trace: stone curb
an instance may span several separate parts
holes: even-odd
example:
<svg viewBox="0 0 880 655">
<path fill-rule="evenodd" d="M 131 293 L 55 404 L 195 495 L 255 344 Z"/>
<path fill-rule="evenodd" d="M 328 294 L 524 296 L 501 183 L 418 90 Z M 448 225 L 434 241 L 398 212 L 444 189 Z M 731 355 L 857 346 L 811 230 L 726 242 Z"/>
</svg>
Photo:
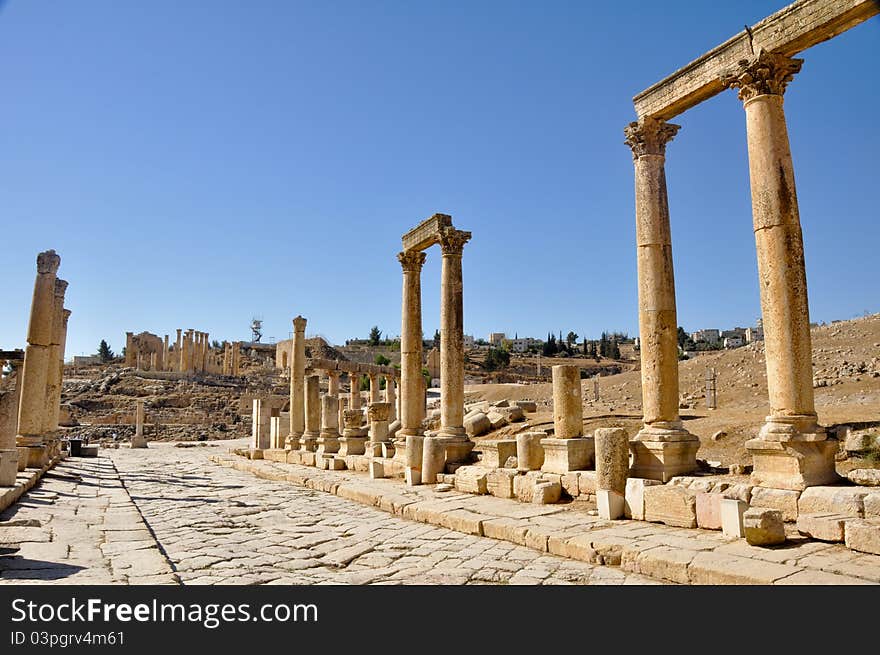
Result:
<svg viewBox="0 0 880 655">
<path fill-rule="evenodd" d="M 27 469 L 23 472 L 18 473 L 15 486 L 3 487 L 0 493 L 0 512 L 4 511 L 14 504 L 21 496 L 35 486 L 45 473 L 52 468 L 60 461 L 66 457 L 66 454 L 61 454 L 39 469 Z"/>
</svg>

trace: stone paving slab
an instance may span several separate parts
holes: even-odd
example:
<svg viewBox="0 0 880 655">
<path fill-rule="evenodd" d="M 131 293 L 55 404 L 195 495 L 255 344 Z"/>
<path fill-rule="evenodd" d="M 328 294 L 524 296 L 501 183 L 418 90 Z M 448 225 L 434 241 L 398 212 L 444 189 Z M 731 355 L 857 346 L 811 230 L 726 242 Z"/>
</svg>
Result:
<svg viewBox="0 0 880 655">
<path fill-rule="evenodd" d="M 350 471 L 325 471 L 299 465 L 256 461 L 223 452 L 211 454 L 212 462 L 266 479 L 283 480 L 312 489 L 321 489 L 414 521 L 445 527 L 470 534 L 487 536 L 550 554 L 594 564 L 619 565 L 622 574 L 637 573 L 672 583 L 698 584 L 880 584 L 880 556 L 855 553 L 842 545 L 814 541 L 794 535 L 783 545 L 771 548 L 751 546 L 744 541 L 725 538 L 720 531 L 670 527 L 662 524 L 628 520 L 606 521 L 590 515 L 582 502 L 544 506 L 485 496 L 465 494 L 454 491 L 438 492 L 433 485 L 406 487 L 400 479 L 371 480 L 366 475 Z"/>
</svg>

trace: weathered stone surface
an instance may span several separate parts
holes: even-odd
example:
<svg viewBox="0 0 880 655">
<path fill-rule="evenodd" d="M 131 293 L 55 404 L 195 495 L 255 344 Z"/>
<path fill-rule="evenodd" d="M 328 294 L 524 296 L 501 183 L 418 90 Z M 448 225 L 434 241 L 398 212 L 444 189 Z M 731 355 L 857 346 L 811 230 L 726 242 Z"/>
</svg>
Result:
<svg viewBox="0 0 880 655">
<path fill-rule="evenodd" d="M 523 412 L 533 413 L 537 411 L 537 406 L 536 402 L 532 401 L 519 400 L 514 402 L 516 406 L 523 410 Z"/>
<path fill-rule="evenodd" d="M 880 469 L 854 469 L 847 473 L 847 478 L 854 484 L 862 486 L 880 486 Z"/>
<path fill-rule="evenodd" d="M 780 510 L 757 507 L 753 507 L 746 511 L 743 517 L 743 524 L 746 540 L 750 545 L 759 546 L 767 546 L 780 544 L 785 542 L 785 533 L 782 514 Z"/>
<path fill-rule="evenodd" d="M 514 479 L 517 475 L 517 469 L 509 469 L 497 468 L 489 471 L 486 475 L 486 483 L 487 491 L 490 495 L 501 498 L 514 498 Z"/>
<path fill-rule="evenodd" d="M 493 411 L 491 411 L 486 415 L 491 424 L 491 429 L 496 430 L 509 424 L 506 416 Z"/>
<path fill-rule="evenodd" d="M 864 507 L 864 514 L 865 518 L 880 518 L 880 492 L 874 492 L 865 496 L 863 501 Z"/>
<path fill-rule="evenodd" d="M 487 494 L 487 471 L 484 467 L 478 466 L 460 466 L 455 473 L 455 486 L 456 490 L 467 493 L 480 494 Z"/>
<path fill-rule="evenodd" d="M 847 520 L 852 520 L 852 517 L 838 514 L 798 514 L 797 523 L 798 532 L 819 540 L 833 542 L 844 542 L 844 526 Z"/>
<path fill-rule="evenodd" d="M 552 504 L 560 501 L 561 491 L 561 486 L 560 482 L 543 481 L 534 485 L 532 496 L 532 503 L 539 504 Z"/>
<path fill-rule="evenodd" d="M 540 470 L 544 462 L 544 452 L 541 442 L 547 435 L 542 432 L 524 432 L 516 435 L 518 469 L 525 471 L 535 471 Z"/>
<path fill-rule="evenodd" d="M 371 459 L 369 462 L 369 474 L 371 479 L 385 478 L 384 465 L 382 461 L 378 459 Z"/>
<path fill-rule="evenodd" d="M 512 439 L 506 439 L 504 440 L 488 440 L 481 442 L 479 447 L 482 449 L 483 456 L 480 464 L 485 467 L 490 468 L 502 468 L 509 457 L 515 457 L 517 452 L 516 440 Z"/>
<path fill-rule="evenodd" d="M 688 567 L 697 552 L 683 549 L 662 546 L 658 546 L 641 552 L 636 556 L 636 571 L 649 576 L 672 581 L 681 584 L 689 584 Z"/>
<path fill-rule="evenodd" d="M 824 513 L 828 514 L 835 513 L 856 517 L 864 517 L 864 498 L 870 493 L 870 489 L 861 487 L 833 486 L 817 486 L 808 488 L 802 493 L 798 502 L 798 512 L 809 514 Z"/>
<path fill-rule="evenodd" d="M 598 489 L 596 493 L 598 514 L 599 518 L 607 520 L 614 520 L 624 517 L 624 495 L 612 490 L 602 489 Z"/>
<path fill-rule="evenodd" d="M 880 449 L 880 435 L 875 435 L 867 433 L 858 433 L 848 432 L 844 440 L 844 448 L 847 453 L 863 453 Z"/>
<path fill-rule="evenodd" d="M 640 478 L 628 478 L 626 481 L 624 509 L 624 517 L 638 520 L 645 520 L 645 513 L 644 490 L 646 486 L 654 486 L 663 484 L 657 480 Z"/>
<path fill-rule="evenodd" d="M 535 485 L 543 480 L 542 473 L 538 471 L 530 471 L 524 474 L 514 477 L 514 492 L 518 501 L 530 503 L 532 500 Z"/>
<path fill-rule="evenodd" d="M 475 437 L 480 436 L 490 431 L 492 428 L 491 422 L 485 413 L 480 412 L 464 418 L 464 427 L 468 436 L 471 437 Z"/>
<path fill-rule="evenodd" d="M 688 567 L 688 573 L 691 584 L 710 585 L 735 585 L 752 584 L 767 585 L 798 572 L 798 568 L 788 565 L 713 552 L 697 552 Z"/>
<path fill-rule="evenodd" d="M 696 516 L 696 495 L 685 488 L 675 485 L 644 486 L 645 520 L 653 522 L 661 522 L 672 526 L 692 528 L 697 527 Z"/>
<path fill-rule="evenodd" d="M 583 496 L 594 495 L 597 489 L 597 475 L 595 471 L 582 471 L 578 473 L 578 486 L 579 494 Z"/>
<path fill-rule="evenodd" d="M 696 495 L 696 504 L 697 526 L 703 529 L 714 530 L 722 530 L 721 511 L 721 501 L 723 497 L 721 494 L 701 492 Z"/>
<path fill-rule="evenodd" d="M 725 537 L 740 539 L 745 536 L 743 518 L 745 513 L 749 507 L 746 502 L 735 498 L 723 498 L 720 502 L 720 513 L 722 528 L 722 532 Z"/>
<path fill-rule="evenodd" d="M 747 484 L 735 484 L 722 491 L 723 498 L 735 499 L 740 500 L 748 504 L 750 501 L 753 488 L 753 485 Z"/>
<path fill-rule="evenodd" d="M 597 489 L 612 490 L 621 495 L 625 494 L 629 467 L 629 441 L 626 430 L 619 428 L 600 428 L 595 430 L 594 435 L 596 454 Z"/>
<path fill-rule="evenodd" d="M 572 471 L 590 468 L 593 462 L 594 448 L 593 439 L 588 437 L 578 437 L 565 439 L 547 438 L 542 439 L 540 443 L 544 453 L 544 461 L 540 469 L 544 472 L 562 474 Z"/>
<path fill-rule="evenodd" d="M 854 520 L 847 520 L 845 524 L 845 543 L 848 548 L 861 552 L 880 555 L 880 519 L 858 519 Z"/>
<path fill-rule="evenodd" d="M 782 514 L 783 520 L 788 522 L 792 522 L 796 520 L 799 512 L 798 507 L 798 502 L 801 492 L 793 490 L 777 489 L 773 489 L 757 486 L 752 488 L 750 504 L 753 506 L 779 510 Z"/>
</svg>

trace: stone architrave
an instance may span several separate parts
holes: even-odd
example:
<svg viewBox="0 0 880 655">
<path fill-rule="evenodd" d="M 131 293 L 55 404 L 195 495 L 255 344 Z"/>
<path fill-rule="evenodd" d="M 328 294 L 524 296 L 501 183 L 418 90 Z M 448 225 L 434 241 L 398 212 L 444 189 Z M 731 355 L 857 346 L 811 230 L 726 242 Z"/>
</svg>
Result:
<svg viewBox="0 0 880 655">
<path fill-rule="evenodd" d="M 421 272 L 426 256 L 422 251 L 407 250 L 397 255 L 403 271 L 401 345 L 400 431 L 399 438 L 404 441 L 407 436 L 423 436 L 424 402 L 424 379 L 422 375 L 422 331 L 421 308 Z M 419 464 L 413 468 L 421 470 L 421 449 L 419 449 Z"/>
<path fill-rule="evenodd" d="M 671 477 L 695 470 L 699 439 L 684 428 L 678 412 L 679 396 L 677 323 L 670 225 L 665 172 L 665 146 L 677 133 L 679 126 L 647 117 L 629 124 L 625 130 L 626 141 L 633 153 L 635 176 L 640 348 L 644 427 L 633 440 L 632 449 L 634 457 L 631 476 L 668 481 Z"/>
<path fill-rule="evenodd" d="M 50 348 L 52 336 L 56 274 L 60 264 L 60 258 L 53 249 L 37 255 L 37 273 L 33 295 L 21 384 L 22 389 L 18 415 L 16 445 L 28 449 L 27 466 L 39 468 L 47 463 L 47 448 L 44 439 L 44 428 L 48 377 L 50 366 Z"/>
<path fill-rule="evenodd" d="M 318 440 L 317 453 L 320 455 L 337 453 L 340 447 L 338 418 L 339 408 L 339 400 L 335 395 L 326 394 L 321 399 L 321 429 L 320 436 Z"/>
<path fill-rule="evenodd" d="M 144 401 L 140 399 L 136 401 L 136 413 L 135 434 L 131 440 L 130 448 L 147 448 L 147 443 L 144 434 L 144 424 L 145 416 Z"/>
<path fill-rule="evenodd" d="M 792 159 L 783 106 L 783 95 L 787 85 L 799 71 L 803 62 L 783 55 L 760 51 L 757 55 L 744 59 L 722 76 L 723 85 L 738 89 L 745 108 L 754 230 L 757 255 L 770 412 L 756 439 L 745 442 L 754 459 L 752 483 L 759 486 L 795 490 L 831 483 L 837 479 L 834 460 L 838 444 L 818 424 L 814 401 L 808 299 L 803 245 Z"/>
<path fill-rule="evenodd" d="M 314 452 L 317 447 L 317 441 L 320 436 L 321 422 L 321 412 L 320 389 L 319 384 L 320 380 L 318 375 L 307 375 L 305 379 L 304 410 L 305 416 L 305 429 L 300 439 L 301 450 L 308 452 Z"/>
<path fill-rule="evenodd" d="M 467 461 L 475 444 L 467 436 L 464 426 L 464 371 L 462 255 L 464 246 L 471 238 L 471 233 L 449 227 L 441 230 L 439 238 L 442 255 L 441 276 L 440 330 L 441 336 L 440 362 L 441 397 L 440 401 L 441 423 L 437 436 L 446 441 L 446 461 L 454 463 Z"/>
<path fill-rule="evenodd" d="M 305 412 L 304 405 L 305 383 L 305 331 L 307 320 L 299 315 L 293 319 L 293 335 L 291 348 L 290 383 L 290 432 L 288 436 L 287 450 L 300 450 L 300 440 L 305 429 Z"/>
</svg>

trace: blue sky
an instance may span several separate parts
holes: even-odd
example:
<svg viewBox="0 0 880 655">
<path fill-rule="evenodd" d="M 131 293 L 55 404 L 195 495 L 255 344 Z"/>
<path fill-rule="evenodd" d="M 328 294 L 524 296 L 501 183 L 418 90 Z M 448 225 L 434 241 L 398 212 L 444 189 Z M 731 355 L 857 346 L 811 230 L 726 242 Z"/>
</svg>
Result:
<svg viewBox="0 0 880 655">
<path fill-rule="evenodd" d="M 366 335 L 373 324 L 392 336 L 400 333 L 401 269 L 396 259 L 402 233 L 435 212 L 452 213 L 456 226 L 474 232 L 464 256 L 465 332 L 481 337 L 493 330 L 542 337 L 552 330 L 597 336 L 604 328 L 638 333 L 632 160 L 621 130 L 633 117 L 632 96 L 784 4 L 770 1 L 637 3 L 480 1 L 420 2 L 154 1 L 149 2 L 8 0 L 0 11 L 0 275 L 3 303 L 0 348 L 23 347 L 38 251 L 54 247 L 62 257 L 60 275 L 70 282 L 68 355 L 94 352 L 101 337 L 120 351 L 126 330 L 173 334 L 176 327 L 208 330 L 214 339 L 248 339 L 251 317 L 263 317 L 266 337 L 287 338 L 295 314 L 309 318 L 308 334 L 320 334 L 335 342 Z M 804 234 L 812 321 L 826 321 L 879 311 L 877 285 L 880 274 L 877 181 L 880 21 L 878 17 L 802 54 L 806 62 L 785 96 Z M 667 167 L 680 324 L 689 330 L 751 324 L 760 313 L 747 167 L 744 111 L 730 90 L 675 119 L 683 127 L 667 151 Z M 429 336 L 439 324 L 439 249 L 433 248 L 423 273 L 423 326 Z"/>
</svg>

